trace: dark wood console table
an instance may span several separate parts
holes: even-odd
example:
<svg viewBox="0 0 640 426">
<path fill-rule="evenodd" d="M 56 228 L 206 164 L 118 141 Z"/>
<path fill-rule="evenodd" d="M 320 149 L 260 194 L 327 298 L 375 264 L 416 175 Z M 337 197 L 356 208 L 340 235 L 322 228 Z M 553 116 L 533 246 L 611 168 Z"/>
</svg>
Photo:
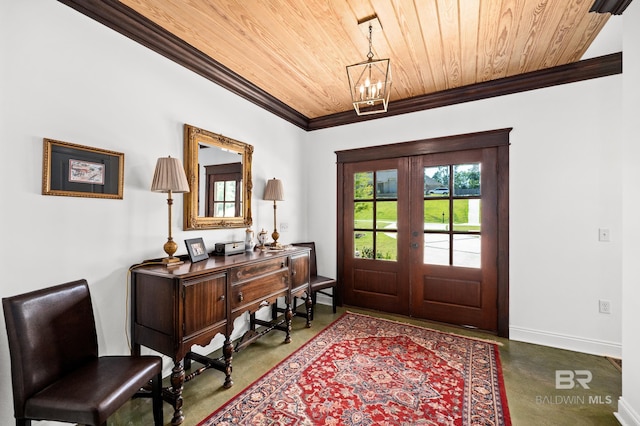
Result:
<svg viewBox="0 0 640 426">
<path fill-rule="evenodd" d="M 265 333 L 275 329 L 285 332 L 285 344 L 290 342 L 292 311 L 291 305 L 293 298 L 306 295 L 307 327 L 310 327 L 311 305 L 309 282 L 309 248 L 294 247 L 280 251 L 257 251 L 229 256 L 210 256 L 208 260 L 194 263 L 187 261 L 177 266 L 167 266 L 155 264 L 138 265 L 132 268 L 131 289 L 131 322 L 132 352 L 140 355 L 141 345 L 172 357 L 174 363 L 171 376 L 171 386 L 163 390 L 164 399 L 175 407 L 171 425 L 179 425 L 184 421 L 182 392 L 184 383 L 198 375 L 207 368 L 215 368 L 225 373 L 224 388 L 233 386 L 231 374 L 232 355 Z M 221 358 L 214 359 L 190 352 L 191 345 L 207 346 L 218 333 L 225 336 Z M 235 345 L 230 341 L 234 320 L 246 311 L 250 312 L 250 328 Z M 255 319 L 255 312 L 265 306 L 272 306 L 272 321 Z M 187 375 L 184 368 L 190 366 L 192 360 L 202 364 L 201 368 Z M 286 307 L 282 316 L 276 305 L 278 297 L 284 297 Z"/>
</svg>

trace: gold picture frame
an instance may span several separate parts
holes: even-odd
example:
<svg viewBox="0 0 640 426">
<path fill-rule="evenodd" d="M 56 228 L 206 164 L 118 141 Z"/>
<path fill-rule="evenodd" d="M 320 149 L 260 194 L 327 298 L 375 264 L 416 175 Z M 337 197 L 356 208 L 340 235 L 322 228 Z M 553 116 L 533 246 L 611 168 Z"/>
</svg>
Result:
<svg viewBox="0 0 640 426">
<path fill-rule="evenodd" d="M 43 142 L 43 168 L 42 195 L 68 196 L 117 199 L 123 199 L 124 169 L 124 154 L 117 152 L 69 143 L 45 138 Z"/>
<path fill-rule="evenodd" d="M 183 206 L 184 210 L 183 223 L 183 230 L 189 230 L 220 229 L 246 227 L 252 224 L 251 200 L 252 194 L 252 162 L 253 146 L 249 144 L 187 124 L 184 124 L 184 165 L 190 191 L 183 194 Z M 209 181 L 207 169 L 213 165 L 220 165 L 216 158 L 229 155 L 236 157 L 240 163 L 241 169 L 239 183 L 240 188 L 236 192 L 239 196 L 237 202 L 242 204 L 237 209 L 238 214 L 233 216 L 219 216 L 207 214 L 206 203 L 213 198 L 213 189 L 207 186 Z"/>
</svg>

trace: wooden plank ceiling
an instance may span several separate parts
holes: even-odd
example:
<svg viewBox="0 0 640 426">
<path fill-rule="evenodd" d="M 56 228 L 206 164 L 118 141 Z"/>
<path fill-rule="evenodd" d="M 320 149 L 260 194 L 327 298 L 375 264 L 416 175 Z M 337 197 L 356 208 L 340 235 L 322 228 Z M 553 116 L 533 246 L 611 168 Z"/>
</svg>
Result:
<svg viewBox="0 0 640 426">
<path fill-rule="evenodd" d="M 588 13 L 595 0 L 245 0 L 121 0 L 121 2 L 244 78 L 309 119 L 330 115 L 352 109 L 345 66 L 365 60 L 368 49 L 368 27 L 358 25 L 358 21 L 376 14 L 383 29 L 373 32 L 373 51 L 375 58 L 390 58 L 393 80 L 390 102 L 511 76 L 579 61 L 608 19 L 610 14 Z"/>
</svg>

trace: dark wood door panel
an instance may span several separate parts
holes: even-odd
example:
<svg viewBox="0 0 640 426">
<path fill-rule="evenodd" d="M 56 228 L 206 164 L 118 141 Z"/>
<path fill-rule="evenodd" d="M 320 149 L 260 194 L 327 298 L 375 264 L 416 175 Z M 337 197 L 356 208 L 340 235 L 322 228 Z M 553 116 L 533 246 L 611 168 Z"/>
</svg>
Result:
<svg viewBox="0 0 640 426">
<path fill-rule="evenodd" d="M 291 278 L 292 282 L 291 285 L 292 293 L 298 294 L 302 291 L 308 290 L 310 278 L 310 270 L 309 253 L 305 253 L 301 255 L 292 256 L 290 260 Z"/>
<path fill-rule="evenodd" d="M 226 281 L 226 274 L 219 274 L 219 275 L 198 280 L 184 282 L 184 330 L 185 338 L 189 338 L 193 333 L 200 332 L 204 329 L 213 325 L 225 323 L 226 317 L 226 303 L 225 299 Z"/>
<path fill-rule="evenodd" d="M 134 298 L 136 304 L 135 309 L 137 314 L 135 319 L 136 323 L 144 327 L 169 336 L 174 336 L 176 315 L 174 304 L 172 302 L 172 297 L 175 291 L 174 287 L 175 283 L 172 279 L 157 279 L 147 276 L 140 276 L 136 282 Z M 148 303 L 149 300 L 154 300 L 153 304 Z"/>
<path fill-rule="evenodd" d="M 423 285 L 423 302 L 453 303 L 464 306 L 478 308 L 482 307 L 481 292 L 481 281 L 475 280 L 463 280 L 452 278 L 448 278 L 429 276 L 424 276 Z"/>
<path fill-rule="evenodd" d="M 353 284 L 348 296 L 345 293 L 345 302 L 350 305 L 368 307 L 366 308 L 377 309 L 387 312 L 406 314 L 408 307 L 408 298 L 405 294 L 406 292 L 399 280 L 397 272 L 385 272 L 357 269 L 353 271 Z"/>
<path fill-rule="evenodd" d="M 355 269 L 354 274 L 353 293 L 366 292 L 373 294 L 378 294 L 386 296 L 392 296 L 397 297 L 401 291 L 399 291 L 398 286 L 397 273 L 393 271 L 391 272 L 373 271 L 362 269 Z"/>
</svg>

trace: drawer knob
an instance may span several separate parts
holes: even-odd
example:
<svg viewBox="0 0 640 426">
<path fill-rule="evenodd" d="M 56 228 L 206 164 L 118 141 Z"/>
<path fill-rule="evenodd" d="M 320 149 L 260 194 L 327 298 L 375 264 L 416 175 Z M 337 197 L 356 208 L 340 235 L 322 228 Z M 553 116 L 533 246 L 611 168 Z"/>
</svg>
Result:
<svg viewBox="0 0 640 426">
<path fill-rule="evenodd" d="M 240 302 L 244 301 L 244 297 L 242 292 L 240 292 L 239 295 L 239 300 Z"/>
<path fill-rule="evenodd" d="M 294 271 L 293 269 L 292 274 L 294 277 L 297 273 L 297 271 L 295 270 Z"/>
<path fill-rule="evenodd" d="M 219 299 L 220 301 L 224 301 L 225 299 L 225 295 L 221 295 Z"/>
<path fill-rule="evenodd" d="M 285 264 L 284 260 L 282 263 L 281 261 L 281 268 L 284 268 Z"/>
</svg>

